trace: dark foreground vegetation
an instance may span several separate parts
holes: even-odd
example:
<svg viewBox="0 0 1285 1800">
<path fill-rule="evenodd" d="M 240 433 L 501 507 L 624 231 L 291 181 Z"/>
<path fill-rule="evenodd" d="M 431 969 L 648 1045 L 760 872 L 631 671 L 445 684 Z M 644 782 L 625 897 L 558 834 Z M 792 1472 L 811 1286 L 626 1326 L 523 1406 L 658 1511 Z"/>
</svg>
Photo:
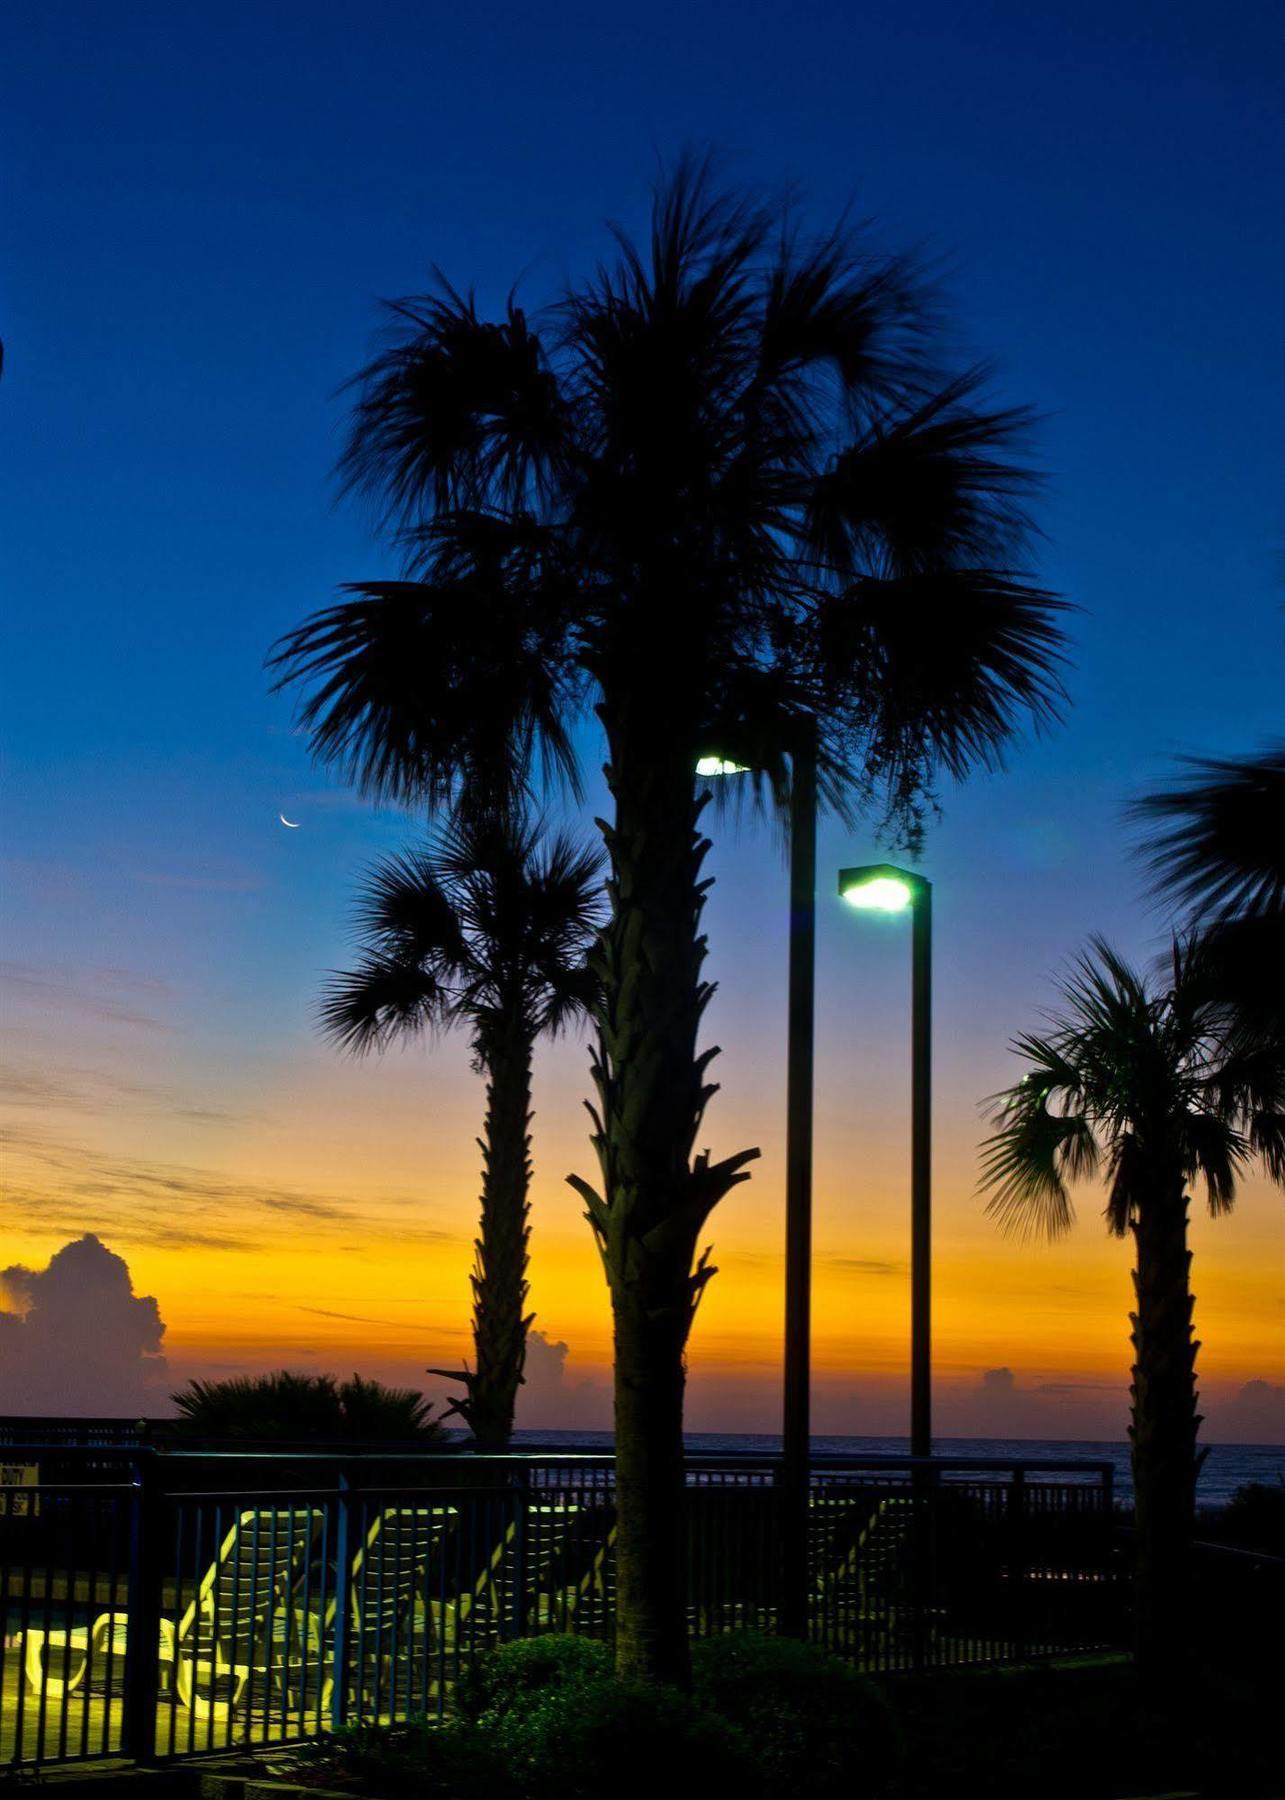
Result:
<svg viewBox="0 0 1285 1800">
<path fill-rule="evenodd" d="M 1120 1800 L 1133 1795 L 1197 1794 L 1209 1800 L 1265 1798 L 1285 1789 L 1275 1676 L 1261 1665 L 1206 1672 L 1183 1714 L 1143 1704 L 1130 1660 L 1119 1656 L 1005 1670 L 960 1672 L 879 1685 L 814 1646 L 745 1632 L 693 1643 L 691 1692 L 614 1677 L 605 1645 L 553 1635 L 507 1645 L 483 1661 L 459 1691 L 457 1716 L 445 1725 L 426 1722 L 397 1727 L 355 1726 L 306 1752 L 305 1777 L 320 1786 L 393 1800 L 520 1800 L 656 1800 L 667 1793 L 735 1792 L 740 1800 L 927 1800 L 974 1791 L 995 1800 Z"/>
</svg>

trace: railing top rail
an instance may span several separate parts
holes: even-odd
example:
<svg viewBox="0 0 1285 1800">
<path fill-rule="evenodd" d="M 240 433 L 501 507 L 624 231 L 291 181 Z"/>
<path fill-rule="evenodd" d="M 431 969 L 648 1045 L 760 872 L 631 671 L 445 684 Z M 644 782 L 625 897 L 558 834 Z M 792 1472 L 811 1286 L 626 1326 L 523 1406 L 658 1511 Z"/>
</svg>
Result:
<svg viewBox="0 0 1285 1800">
<path fill-rule="evenodd" d="M 342 1469 L 374 1464 L 422 1467 L 568 1471 L 613 1469 L 615 1460 L 613 1452 L 527 1449 L 500 1454 L 467 1451 L 415 1451 L 364 1447 L 351 1450 L 242 1448 L 221 1450 L 179 1449 L 149 1445 L 132 1446 L 29 1444 L 9 1447 L 31 1456 L 49 1456 L 67 1462 L 127 1461 L 134 1466 L 189 1462 L 209 1463 L 316 1464 Z M 999 1474 L 1072 1474 L 1115 1478 L 1116 1466 L 1107 1459 L 934 1456 L 926 1459 L 900 1455 L 817 1452 L 809 1459 L 813 1473 L 863 1471 Z M 725 1453 L 691 1452 L 685 1460 L 688 1471 L 778 1470 L 782 1462 L 777 1452 L 730 1451 Z"/>
</svg>

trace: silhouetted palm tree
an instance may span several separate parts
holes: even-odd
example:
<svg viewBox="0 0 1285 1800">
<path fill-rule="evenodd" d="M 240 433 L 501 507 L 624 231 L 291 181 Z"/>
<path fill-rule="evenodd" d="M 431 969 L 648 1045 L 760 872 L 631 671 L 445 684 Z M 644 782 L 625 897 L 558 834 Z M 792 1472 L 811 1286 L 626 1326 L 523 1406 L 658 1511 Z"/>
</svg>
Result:
<svg viewBox="0 0 1285 1800">
<path fill-rule="evenodd" d="M 1064 1011 L 1054 1016 L 1048 1034 L 1019 1036 L 1012 1047 L 1030 1065 L 1027 1074 L 993 1103 L 998 1130 L 984 1145 L 984 1186 L 994 1191 L 988 1210 L 1007 1228 L 1057 1238 L 1074 1221 L 1069 1186 L 1103 1171 L 1110 1185 L 1105 1218 L 1114 1236 L 1133 1234 L 1136 1243 L 1132 1439 L 1137 1541 L 1136 1594 L 1139 1667 L 1152 1682 L 1181 1669 L 1191 1634 L 1186 1570 L 1193 1527 L 1198 1424 L 1187 1227 L 1190 1184 L 1203 1179 L 1211 1214 L 1230 1212 L 1245 1168 L 1257 1157 L 1275 1181 L 1285 1181 L 1285 1061 L 1243 1047 L 1227 1031 L 1225 1009 L 1209 995 L 1198 946 L 1174 945 L 1171 983 L 1160 991 L 1097 939 L 1063 988 Z"/>
<path fill-rule="evenodd" d="M 301 715 L 315 754 L 373 794 L 436 804 L 545 776 L 576 780 L 574 724 L 595 711 L 605 733 L 614 818 L 603 828 L 611 860 L 611 917 L 600 946 L 595 1135 L 602 1191 L 574 1177 L 604 1257 L 615 1321 L 618 1530 L 617 1663 L 624 1672 L 683 1680 L 687 1672 L 682 1431 L 685 1350 L 698 1298 L 713 1269 L 696 1253 L 709 1215 L 758 1152 L 694 1156 L 712 1087 L 697 1034 L 712 988 L 704 979 L 702 789 L 693 768 L 704 748 L 749 745 L 783 796 L 783 748 L 801 725 L 818 730 L 822 798 L 844 807 L 878 794 L 911 826 L 929 781 L 993 762 L 1021 719 L 1048 717 L 1060 696 L 1057 603 L 1020 575 L 1029 477 L 1014 457 L 1027 416 L 981 403 L 979 373 L 943 374 L 921 283 L 905 261 L 878 257 L 845 229 L 806 244 L 785 212 L 713 193 L 705 169 L 685 164 L 660 189 L 645 246 L 617 234 L 617 256 L 536 321 L 513 304 L 494 322 L 450 286 L 392 307 L 397 338 L 365 371 L 343 472 L 405 535 L 408 580 L 362 584 L 286 638 L 275 653 L 282 680 L 306 685 Z"/>
<path fill-rule="evenodd" d="M 1243 1032 L 1285 1044 L 1285 744 L 1274 744 L 1258 756 L 1230 759 L 1190 759 L 1197 777 L 1145 798 L 1134 809 L 1135 816 L 1159 831 L 1143 846 L 1158 887 L 1165 897 L 1200 923 L 1205 974 L 1212 990 L 1223 995 Z"/>
<path fill-rule="evenodd" d="M 305 1440 L 391 1442 L 413 1438 L 424 1442 L 443 1435 L 426 1398 L 416 1390 L 392 1388 L 355 1374 L 342 1384 L 332 1376 L 283 1371 L 205 1382 L 194 1378 L 185 1389 L 172 1396 L 178 1411 L 181 1430 L 205 1437 L 244 1440 L 296 1442 Z"/>
<path fill-rule="evenodd" d="M 526 1356 L 529 1218 L 531 1063 L 537 1037 L 558 1031 L 587 1011 L 595 985 L 586 958 L 600 922 L 600 857 L 559 834 L 544 845 L 537 827 L 510 812 L 495 819 L 459 822 L 422 851 L 382 862 L 368 880 L 359 911 L 365 953 L 355 970 L 333 978 L 322 1005 L 323 1028 L 339 1044 L 360 1054 L 399 1039 L 462 1025 L 471 1035 L 474 1066 L 486 1079 L 481 1222 L 473 1274 L 475 1369 L 433 1372 L 463 1381 L 466 1392 L 452 1407 L 464 1417 L 480 1447 L 499 1450 L 508 1444 Z"/>
</svg>

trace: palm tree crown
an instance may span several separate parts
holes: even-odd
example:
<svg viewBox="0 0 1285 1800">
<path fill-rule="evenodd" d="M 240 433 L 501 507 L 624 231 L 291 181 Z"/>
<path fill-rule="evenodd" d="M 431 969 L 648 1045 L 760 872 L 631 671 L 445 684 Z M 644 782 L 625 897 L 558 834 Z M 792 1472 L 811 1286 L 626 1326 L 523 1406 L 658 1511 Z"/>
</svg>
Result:
<svg viewBox="0 0 1285 1800">
<path fill-rule="evenodd" d="M 363 583 L 280 641 L 273 660 L 282 680 L 308 688 L 300 713 L 315 752 L 375 795 L 437 802 L 496 789 L 536 768 L 576 781 L 574 720 L 638 676 L 639 660 L 666 668 L 669 693 L 652 697 L 687 746 L 737 733 L 781 745 L 789 720 L 807 713 L 822 722 L 822 793 L 832 801 L 877 782 L 904 815 L 933 773 L 993 761 L 1024 714 L 1047 719 L 1059 704 L 1059 602 L 1019 575 L 1032 477 L 1015 456 L 1028 415 L 981 402 L 981 371 L 943 374 L 934 353 L 930 308 L 910 264 L 878 255 L 842 231 L 810 244 L 769 211 L 711 193 L 705 170 L 685 164 L 660 194 L 647 247 L 619 238 L 618 260 L 536 319 L 512 303 L 502 319 L 484 321 L 471 298 L 449 288 L 394 304 L 395 339 L 363 372 L 342 474 L 401 533 L 409 579 Z"/>
<path fill-rule="evenodd" d="M 1171 984 L 1158 990 L 1099 939 L 1062 988 L 1067 1010 L 1053 1019 L 1049 1034 L 1019 1036 L 1012 1048 L 1031 1065 L 1025 1076 L 992 1103 L 998 1129 L 983 1147 L 983 1185 L 993 1191 L 988 1209 L 1003 1225 L 1021 1234 L 1058 1237 L 1074 1222 L 1069 1186 L 1103 1171 L 1110 1185 L 1105 1218 L 1112 1234 L 1124 1236 L 1158 1181 L 1184 1185 L 1202 1179 L 1211 1214 L 1230 1211 L 1241 1179 L 1252 1160 L 1261 1159 L 1274 1180 L 1285 1179 L 1285 1061 L 1240 1042 L 1205 974 L 1200 941 L 1174 945 Z"/>
<path fill-rule="evenodd" d="M 387 859 L 372 869 L 356 915 L 365 949 L 354 971 L 334 975 L 320 1006 L 323 1029 L 337 1044 L 358 1054 L 387 1047 L 391 1041 L 463 1026 L 472 1034 L 476 1067 L 485 1067 L 491 1046 L 516 1027 L 528 1040 L 558 1032 L 584 1014 L 594 996 L 586 958 L 599 920 L 600 868 L 598 855 L 562 833 L 543 843 L 538 825 L 507 816 L 455 822 L 422 849 Z"/>
</svg>

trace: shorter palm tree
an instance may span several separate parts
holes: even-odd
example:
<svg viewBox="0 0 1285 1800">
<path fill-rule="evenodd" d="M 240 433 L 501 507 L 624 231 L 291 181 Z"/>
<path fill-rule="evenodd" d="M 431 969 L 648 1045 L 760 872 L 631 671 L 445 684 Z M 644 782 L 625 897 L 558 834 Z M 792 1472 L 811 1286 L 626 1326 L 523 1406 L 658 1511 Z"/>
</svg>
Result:
<svg viewBox="0 0 1285 1800">
<path fill-rule="evenodd" d="M 1053 1016 L 1047 1035 L 1022 1035 L 1012 1046 L 1029 1065 L 1027 1074 L 992 1102 L 996 1131 L 983 1147 L 983 1185 L 993 1191 L 988 1210 L 1008 1229 L 1055 1238 L 1070 1228 L 1074 1217 L 1069 1187 L 1102 1171 L 1110 1185 L 1105 1217 L 1113 1236 L 1133 1235 L 1136 1248 L 1131 1436 L 1136 1510 L 1136 1620 L 1139 1670 L 1161 1684 L 1184 1666 L 1189 1632 L 1187 1572 L 1193 1527 L 1198 1425 L 1188 1225 L 1189 1185 L 1202 1179 L 1212 1215 L 1228 1213 L 1249 1163 L 1259 1158 L 1276 1181 L 1285 1181 L 1285 1064 L 1229 1031 L 1225 1009 L 1209 988 L 1199 942 L 1175 943 L 1171 982 L 1155 987 L 1097 938 L 1063 987 L 1064 1011 Z"/>
<path fill-rule="evenodd" d="M 185 1389 L 173 1395 L 182 1432 L 209 1438 L 295 1442 L 306 1440 L 388 1442 L 414 1439 L 422 1443 L 442 1437 L 441 1426 L 431 1416 L 431 1404 L 417 1390 L 393 1388 L 356 1374 L 342 1383 L 330 1374 L 306 1374 L 285 1370 L 207 1382 L 193 1378 Z"/>
<path fill-rule="evenodd" d="M 387 860 L 372 871 L 358 910 L 364 951 L 356 969 L 333 978 L 322 1001 L 323 1028 L 335 1042 L 359 1054 L 400 1040 L 462 1026 L 471 1034 L 474 1068 L 486 1078 L 481 1221 L 472 1276 L 475 1368 L 432 1372 L 463 1381 L 465 1392 L 450 1408 L 464 1418 L 480 1448 L 501 1449 L 510 1441 L 531 1316 L 526 1314 L 529 1229 L 531 1070 L 535 1041 L 582 1018 L 596 989 L 587 959 L 600 923 L 600 858 L 561 833 L 543 844 L 538 826 L 509 811 L 485 819 L 456 823 L 420 851 Z"/>
</svg>

